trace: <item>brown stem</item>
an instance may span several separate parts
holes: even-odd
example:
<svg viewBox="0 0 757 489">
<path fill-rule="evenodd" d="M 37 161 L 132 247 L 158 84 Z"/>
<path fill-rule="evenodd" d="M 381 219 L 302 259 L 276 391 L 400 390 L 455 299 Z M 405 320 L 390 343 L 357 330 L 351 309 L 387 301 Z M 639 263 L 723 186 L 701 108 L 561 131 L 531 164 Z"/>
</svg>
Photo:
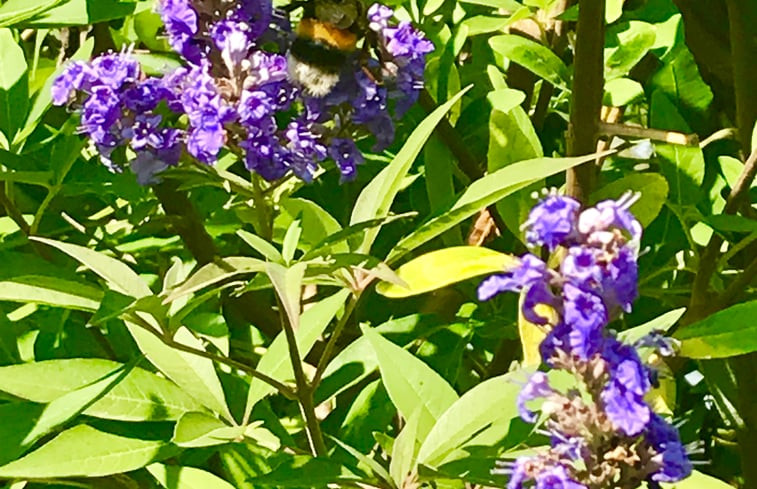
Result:
<svg viewBox="0 0 757 489">
<path fill-rule="evenodd" d="M 605 0 L 579 0 L 579 16 L 577 26 L 575 55 L 571 102 L 570 119 L 568 134 L 568 155 L 576 156 L 594 153 L 596 149 L 599 122 L 604 85 L 604 58 L 603 60 L 605 4 Z M 595 184 L 597 168 L 592 161 L 567 171 L 567 194 L 585 203 Z"/>
<path fill-rule="evenodd" d="M 736 118 L 740 141 L 745 154 L 749 153 L 751 144 L 752 130 L 757 119 L 757 71 L 754 67 L 754 60 L 757 55 L 757 37 L 754 33 L 754 27 L 757 22 L 757 2 L 745 0 L 726 0 L 728 11 L 731 53 L 736 104 Z"/>
<path fill-rule="evenodd" d="M 732 281 L 723 293 L 721 293 L 715 301 L 716 310 L 718 310 L 726 307 L 734 302 L 744 290 L 745 287 L 752 283 L 757 273 L 757 257 L 741 272 L 737 278 Z"/>
<path fill-rule="evenodd" d="M 167 215 L 178 217 L 177 232 L 190 252 L 197 261 L 199 266 L 212 262 L 217 255 L 217 251 L 212 238 L 203 227 L 200 217 L 188 197 L 186 193 L 178 190 L 178 182 L 168 180 L 154 186 L 153 190 Z"/>
</svg>

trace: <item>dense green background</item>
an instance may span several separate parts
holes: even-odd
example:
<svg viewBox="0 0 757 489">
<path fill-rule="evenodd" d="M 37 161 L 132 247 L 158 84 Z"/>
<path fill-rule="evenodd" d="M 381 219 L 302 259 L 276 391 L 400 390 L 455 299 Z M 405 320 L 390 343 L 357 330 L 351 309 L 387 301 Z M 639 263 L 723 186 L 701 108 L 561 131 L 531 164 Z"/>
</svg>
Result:
<svg viewBox="0 0 757 489">
<path fill-rule="evenodd" d="M 77 115 L 50 106 L 50 84 L 67 59 L 82 59 L 133 44 L 145 71 L 153 74 L 180 63 L 163 40 L 153 1 L 79 0 L 8 0 L 0 4 L 0 406 L 0 478 L 10 488 L 61 487 L 203 489 L 281 487 L 461 488 L 503 486 L 507 478 L 490 473 L 498 457 L 510 457 L 546 442 L 516 416 L 515 399 L 526 371 L 534 366 L 535 337 L 527 324 L 518 324 L 516 296 L 502 296 L 481 305 L 474 297 L 480 276 L 501 270 L 525 249 L 519 227 L 532 203 L 531 193 L 546 186 L 561 186 L 590 203 L 632 190 L 642 194 L 633 210 L 645 227 L 639 298 L 632 312 L 611 326 L 632 337 L 652 328 L 668 330 L 681 341 L 681 358 L 658 365 L 664 375 L 652 398 L 656 410 L 672 416 L 704 465 L 679 488 L 757 487 L 757 358 L 755 283 L 757 224 L 754 219 L 757 99 L 756 1 L 580 0 L 580 7 L 561 0 L 396 0 L 399 16 L 415 20 L 437 47 L 427 60 L 427 92 L 401 123 L 393 149 L 368 157 L 355 182 L 340 185 L 334 170 L 307 186 L 291 179 L 271 189 L 248 174 L 230 153 L 213 168 L 186 161 L 154 187 L 140 187 L 131 173 L 111 174 L 76 131 Z M 592 160 L 599 131 L 602 136 L 601 172 L 569 170 Z M 472 226 L 482 230 L 487 206 L 494 221 L 477 244 Z M 604 104 L 602 126 L 592 108 Z"/>
</svg>

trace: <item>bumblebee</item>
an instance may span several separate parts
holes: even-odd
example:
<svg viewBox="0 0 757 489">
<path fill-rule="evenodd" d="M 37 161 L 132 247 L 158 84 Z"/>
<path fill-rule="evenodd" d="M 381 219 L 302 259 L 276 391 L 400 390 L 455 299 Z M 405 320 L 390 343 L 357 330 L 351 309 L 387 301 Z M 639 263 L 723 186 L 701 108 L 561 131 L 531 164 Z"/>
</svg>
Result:
<svg viewBox="0 0 757 489">
<path fill-rule="evenodd" d="M 366 13 L 361 0 L 307 0 L 293 6 L 303 6 L 303 14 L 296 31 L 296 37 L 291 46 L 288 55 L 288 67 L 290 81 L 304 89 L 309 96 L 322 97 L 330 93 L 339 80 L 340 73 L 351 53 L 355 51 L 359 39 L 363 37 L 367 29 Z"/>
</svg>

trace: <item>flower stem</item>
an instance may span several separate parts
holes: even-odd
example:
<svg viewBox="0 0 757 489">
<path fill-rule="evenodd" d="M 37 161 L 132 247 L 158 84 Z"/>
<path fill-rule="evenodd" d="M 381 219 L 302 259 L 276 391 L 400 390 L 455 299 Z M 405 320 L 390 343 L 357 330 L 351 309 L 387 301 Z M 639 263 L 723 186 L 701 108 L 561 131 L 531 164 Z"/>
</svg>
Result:
<svg viewBox="0 0 757 489">
<path fill-rule="evenodd" d="M 305 422 L 308 439 L 313 456 L 326 456 L 327 450 L 317 417 L 315 413 L 315 409 L 313 397 L 313 389 L 309 384 L 304 372 L 295 332 L 290 321 L 286 317 L 281 302 L 277 298 L 281 323 L 287 342 L 292 368 L 294 374 L 296 386 L 296 397 L 299 402 L 301 413 Z"/>
</svg>

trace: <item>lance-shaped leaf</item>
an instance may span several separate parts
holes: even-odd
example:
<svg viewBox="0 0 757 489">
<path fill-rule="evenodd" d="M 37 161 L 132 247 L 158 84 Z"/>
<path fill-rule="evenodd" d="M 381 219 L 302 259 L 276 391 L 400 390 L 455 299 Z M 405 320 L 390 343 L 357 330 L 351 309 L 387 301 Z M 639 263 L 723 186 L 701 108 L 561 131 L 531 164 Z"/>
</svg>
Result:
<svg viewBox="0 0 757 489">
<path fill-rule="evenodd" d="M 176 448 L 163 440 L 146 440 L 121 436 L 101 431 L 86 425 L 80 425 L 63 432 L 38 449 L 15 461 L 0 467 L 0 477 L 19 479 L 44 479 L 64 477 L 98 477 L 131 471 L 146 466 L 152 462 L 170 457 L 176 453 Z"/>
<path fill-rule="evenodd" d="M 418 439 L 422 441 L 446 409 L 456 401 L 458 397 L 453 388 L 437 373 L 422 361 L 407 351 L 384 338 L 372 329 L 364 328 L 363 333 L 370 341 L 376 354 L 383 383 L 392 401 L 402 416 L 408 420 L 418 409 Z"/>
<path fill-rule="evenodd" d="M 518 260 L 510 255 L 504 254 L 487 248 L 471 246 L 461 246 L 437 250 L 420 256 L 401 266 L 396 273 L 403 282 L 404 286 L 385 282 L 378 283 L 376 291 L 383 295 L 392 298 L 406 297 L 427 292 L 480 275 L 503 272 L 517 264 Z"/>
<path fill-rule="evenodd" d="M 395 198 L 402 186 L 402 182 L 419 153 L 436 126 L 444 116 L 458 101 L 470 87 L 457 94 L 444 104 L 436 109 L 417 126 L 393 160 L 365 187 L 359 196 L 353 210 L 350 222 L 351 225 L 378 218 L 386 217 Z M 379 231 L 379 227 L 366 230 L 362 243 L 356 251 L 363 253 L 368 253 Z"/>
</svg>

